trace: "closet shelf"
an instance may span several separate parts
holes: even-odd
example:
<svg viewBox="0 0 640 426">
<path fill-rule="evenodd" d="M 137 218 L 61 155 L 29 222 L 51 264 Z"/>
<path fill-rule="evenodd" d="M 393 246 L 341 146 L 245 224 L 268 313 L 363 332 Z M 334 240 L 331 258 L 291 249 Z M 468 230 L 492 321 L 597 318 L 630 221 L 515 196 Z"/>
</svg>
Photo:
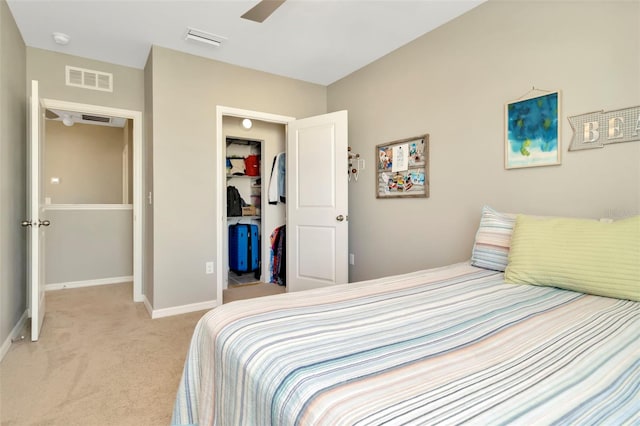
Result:
<svg viewBox="0 0 640 426">
<path fill-rule="evenodd" d="M 257 179 L 261 177 L 259 176 L 241 175 L 231 175 L 227 174 L 226 177 L 227 179 L 236 178 L 240 178 Z"/>
<path fill-rule="evenodd" d="M 256 216 L 228 216 L 227 219 L 228 221 L 233 220 L 238 220 L 236 221 L 245 220 L 260 220 L 261 218 L 261 216 Z"/>
</svg>

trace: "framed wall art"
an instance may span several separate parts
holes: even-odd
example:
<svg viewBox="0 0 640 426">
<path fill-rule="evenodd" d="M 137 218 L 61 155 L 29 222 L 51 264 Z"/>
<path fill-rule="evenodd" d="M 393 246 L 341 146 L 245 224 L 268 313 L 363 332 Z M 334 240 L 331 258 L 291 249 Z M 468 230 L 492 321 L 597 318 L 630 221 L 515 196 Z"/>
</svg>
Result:
<svg viewBox="0 0 640 426">
<path fill-rule="evenodd" d="M 505 169 L 555 165 L 561 164 L 560 133 L 560 106 L 561 96 L 559 90 L 510 102 L 505 105 Z"/>
<path fill-rule="evenodd" d="M 375 155 L 377 160 L 376 177 L 376 198 L 401 198 L 420 197 L 425 198 L 429 197 L 429 178 L 428 174 L 429 160 L 429 134 L 377 145 Z"/>
</svg>

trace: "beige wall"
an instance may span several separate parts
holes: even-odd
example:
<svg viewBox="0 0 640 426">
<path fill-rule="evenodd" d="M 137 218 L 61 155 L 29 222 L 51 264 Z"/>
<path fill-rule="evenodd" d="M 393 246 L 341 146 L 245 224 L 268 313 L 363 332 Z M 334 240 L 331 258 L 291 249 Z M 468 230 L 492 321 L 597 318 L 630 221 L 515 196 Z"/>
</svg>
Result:
<svg viewBox="0 0 640 426">
<path fill-rule="evenodd" d="M 144 74 L 142 70 L 41 49 L 31 47 L 27 47 L 27 80 L 38 80 L 40 84 L 40 96 L 44 98 L 138 111 L 143 111 L 144 105 Z M 65 65 L 105 72 L 113 74 L 114 92 L 107 92 L 66 86 L 65 79 Z"/>
<path fill-rule="evenodd" d="M 326 87 L 316 85 L 235 66 L 153 46 L 153 131 L 154 241 L 154 309 L 216 300 L 216 288 L 215 275 L 205 275 L 205 262 L 216 260 L 215 243 L 217 236 L 215 230 L 215 194 L 217 169 L 223 163 L 216 155 L 216 106 L 219 105 L 297 117 L 317 115 L 326 112 Z"/>
<path fill-rule="evenodd" d="M 0 229 L 0 346 L 4 345 L 10 337 L 10 333 L 26 309 L 26 241 L 27 231 L 20 227 L 20 222 L 26 218 L 26 150 L 27 142 L 26 127 L 27 96 L 26 87 L 26 48 L 5 0 L 0 0 Z"/>
<path fill-rule="evenodd" d="M 46 233 L 45 244 L 46 259 L 45 264 L 46 284 L 57 284 L 133 276 L 133 247 L 132 228 L 133 220 L 131 207 L 118 206 L 121 208 L 102 209 L 98 210 L 90 209 L 64 210 L 48 209 L 46 213 L 52 224 Z"/>
<path fill-rule="evenodd" d="M 124 128 L 93 125 L 77 123 L 68 128 L 59 121 L 47 121 L 45 140 L 45 197 L 50 198 L 52 204 L 122 204 L 122 152 L 127 133 Z M 51 177 L 59 178 L 59 184 L 51 184 Z"/>
<path fill-rule="evenodd" d="M 640 105 L 640 2 L 595 2 L 491 1 L 477 8 L 328 87 L 328 110 L 348 109 L 350 145 L 366 160 L 366 167 L 357 183 L 350 182 L 350 251 L 355 254 L 356 265 L 350 270 L 353 281 L 468 260 L 483 203 L 504 211 L 589 217 L 637 215 L 640 209 L 640 141 L 580 152 L 567 152 L 572 133 L 566 117 L 603 109 L 608 110 Z M 562 90 L 562 166 L 507 170 L 503 167 L 504 133 L 503 105 L 527 93 L 532 87 Z M 431 198 L 404 200 L 375 198 L 374 145 L 413 136 L 429 132 L 431 149 Z"/>
</svg>

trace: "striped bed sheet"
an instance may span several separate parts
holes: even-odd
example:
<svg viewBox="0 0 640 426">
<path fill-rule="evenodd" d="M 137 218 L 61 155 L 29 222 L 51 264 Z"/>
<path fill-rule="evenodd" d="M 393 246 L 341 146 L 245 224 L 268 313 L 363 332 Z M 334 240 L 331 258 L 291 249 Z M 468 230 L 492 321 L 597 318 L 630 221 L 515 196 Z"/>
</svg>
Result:
<svg viewBox="0 0 640 426">
<path fill-rule="evenodd" d="M 321 289 L 229 303 L 207 313 L 196 326 L 176 399 L 172 421 L 176 425 L 289 425 L 514 424 L 640 424 L 640 303 L 590 295 L 546 287 L 506 284 L 501 273 L 463 264 Z"/>
</svg>

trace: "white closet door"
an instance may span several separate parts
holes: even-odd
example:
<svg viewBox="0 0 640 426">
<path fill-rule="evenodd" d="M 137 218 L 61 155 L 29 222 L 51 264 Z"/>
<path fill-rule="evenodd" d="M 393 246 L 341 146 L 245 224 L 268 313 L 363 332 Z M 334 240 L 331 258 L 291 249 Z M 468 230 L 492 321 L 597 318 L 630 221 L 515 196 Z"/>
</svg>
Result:
<svg viewBox="0 0 640 426">
<path fill-rule="evenodd" d="M 287 159 L 287 283 L 288 291 L 296 291 L 327 286 L 348 282 L 348 160 L 347 156 L 348 140 L 347 128 L 348 122 L 347 110 L 294 121 L 288 124 Z"/>
</svg>

